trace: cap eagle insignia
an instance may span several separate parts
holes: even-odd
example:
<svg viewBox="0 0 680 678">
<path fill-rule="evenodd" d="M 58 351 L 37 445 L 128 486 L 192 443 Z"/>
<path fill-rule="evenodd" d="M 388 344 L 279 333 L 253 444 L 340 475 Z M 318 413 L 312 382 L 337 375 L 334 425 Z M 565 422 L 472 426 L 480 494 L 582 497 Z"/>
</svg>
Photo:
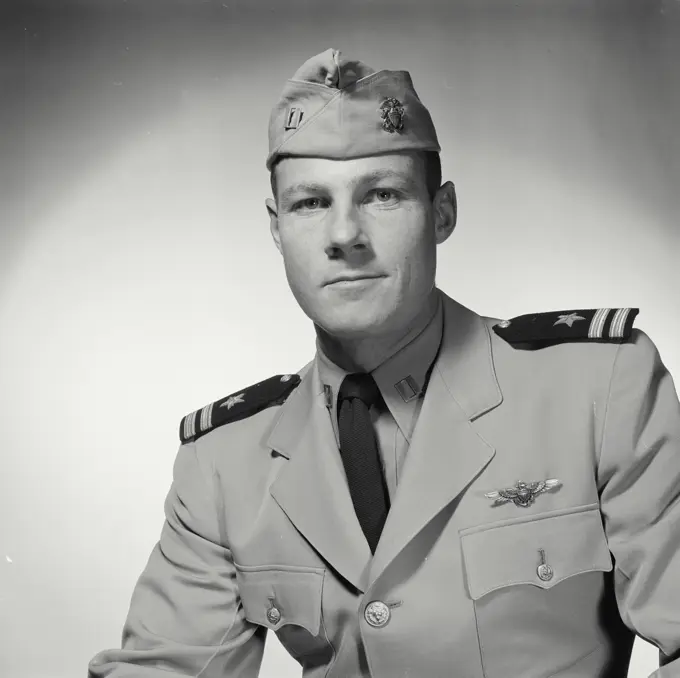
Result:
<svg viewBox="0 0 680 678">
<path fill-rule="evenodd" d="M 400 101 L 393 97 L 389 97 L 382 102 L 380 109 L 383 129 L 390 133 L 403 130 L 403 120 L 405 113 L 404 108 Z"/>
</svg>

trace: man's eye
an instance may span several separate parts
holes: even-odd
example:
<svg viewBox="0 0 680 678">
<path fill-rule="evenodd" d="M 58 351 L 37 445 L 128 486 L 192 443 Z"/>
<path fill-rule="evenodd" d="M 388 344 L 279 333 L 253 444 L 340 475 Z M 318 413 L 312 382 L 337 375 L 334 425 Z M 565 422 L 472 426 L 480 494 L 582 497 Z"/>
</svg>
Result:
<svg viewBox="0 0 680 678">
<path fill-rule="evenodd" d="M 396 192 L 389 189 L 374 189 L 373 194 L 377 199 L 378 202 L 384 203 L 389 202 L 397 198 Z"/>
<path fill-rule="evenodd" d="M 321 207 L 322 202 L 321 198 L 311 197 L 300 201 L 296 204 L 295 209 L 310 210 L 319 209 L 317 208 Z"/>
</svg>

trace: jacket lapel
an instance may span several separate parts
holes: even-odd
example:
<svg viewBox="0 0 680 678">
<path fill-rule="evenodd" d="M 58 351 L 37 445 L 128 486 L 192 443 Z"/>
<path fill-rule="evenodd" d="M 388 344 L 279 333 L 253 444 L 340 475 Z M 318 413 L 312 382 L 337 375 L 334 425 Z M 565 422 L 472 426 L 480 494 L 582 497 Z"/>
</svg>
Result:
<svg viewBox="0 0 680 678">
<path fill-rule="evenodd" d="M 354 510 L 340 455 L 335 447 L 333 431 L 323 400 L 323 390 L 313 361 L 302 372 L 302 382 L 281 407 L 280 414 L 265 444 L 288 459 L 270 488 L 270 493 L 293 524 L 331 566 L 362 593 L 372 585 L 405 546 L 445 507 L 457 498 L 493 458 L 495 451 L 475 430 L 472 421 L 503 402 L 494 371 L 489 330 L 481 317 L 442 293 L 444 305 L 444 323 L 442 343 L 431 374 L 425 397 L 396 493 L 377 550 L 372 557 Z"/>
<path fill-rule="evenodd" d="M 443 508 L 456 499 L 493 458 L 495 451 L 475 430 L 472 421 L 501 403 L 502 397 L 494 372 L 489 331 L 482 318 L 442 293 L 444 304 L 444 327 L 441 347 L 432 370 L 425 397 L 400 479 L 399 486 L 376 551 L 370 565 L 368 584 L 372 585 L 396 556 Z"/>
<path fill-rule="evenodd" d="M 294 525 L 328 563 L 361 592 L 365 591 L 365 585 L 371 553 L 355 513 L 340 456 L 335 446 L 333 430 L 326 410 L 315 364 L 311 363 L 307 368 L 300 384 L 282 406 L 280 415 L 267 441 L 267 446 L 286 456 L 288 460 L 271 486 L 269 492 Z"/>
</svg>

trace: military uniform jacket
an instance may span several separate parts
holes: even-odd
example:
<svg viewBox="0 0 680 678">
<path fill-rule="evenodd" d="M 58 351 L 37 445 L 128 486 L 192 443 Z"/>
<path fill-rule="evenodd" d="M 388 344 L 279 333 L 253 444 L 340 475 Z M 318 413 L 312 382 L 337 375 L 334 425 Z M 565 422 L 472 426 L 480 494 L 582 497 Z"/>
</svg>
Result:
<svg viewBox="0 0 680 678">
<path fill-rule="evenodd" d="M 584 678 L 625 676 L 635 633 L 659 647 L 662 666 L 654 678 L 680 677 L 680 407 L 673 382 L 649 336 L 635 328 L 624 341 L 515 342 L 530 335 L 519 325 L 513 341 L 512 324 L 504 337 L 495 319 L 481 317 L 444 295 L 444 332 L 395 497 L 376 551 L 372 557 L 355 514 L 314 361 L 293 376 L 294 388 L 275 404 L 211 429 L 204 410 L 177 453 L 162 533 L 134 590 L 120 649 L 102 651 L 89 662 L 89 678 L 257 677 L 268 629 L 302 665 L 304 678 L 450 678 Z M 516 483 L 535 483 L 551 480 L 539 493 Z M 247 389 L 230 400 L 247 405 Z"/>
</svg>

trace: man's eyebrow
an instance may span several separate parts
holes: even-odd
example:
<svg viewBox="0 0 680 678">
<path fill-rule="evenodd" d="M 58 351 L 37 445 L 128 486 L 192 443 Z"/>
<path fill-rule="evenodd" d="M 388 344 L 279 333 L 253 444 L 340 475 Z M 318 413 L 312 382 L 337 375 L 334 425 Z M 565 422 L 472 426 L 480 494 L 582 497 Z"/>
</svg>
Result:
<svg viewBox="0 0 680 678">
<path fill-rule="evenodd" d="M 400 180 L 409 186 L 414 187 L 416 186 L 416 182 L 409 176 L 400 172 L 388 169 L 377 169 L 360 176 L 355 182 L 355 184 L 367 183 L 384 179 L 395 179 Z"/>
<path fill-rule="evenodd" d="M 301 182 L 303 183 L 298 183 L 286 188 L 281 195 L 281 200 L 286 200 L 292 195 L 299 192 L 316 192 L 326 190 L 325 186 L 321 184 L 313 182 Z"/>
<path fill-rule="evenodd" d="M 409 188 L 416 188 L 416 182 L 408 175 L 388 169 L 377 169 L 359 176 L 351 183 L 355 186 L 385 179 L 395 179 L 403 181 Z M 286 188 L 281 195 L 281 199 L 285 200 L 294 194 L 300 192 L 317 192 L 327 190 L 327 186 L 314 182 L 301 182 Z"/>
</svg>

